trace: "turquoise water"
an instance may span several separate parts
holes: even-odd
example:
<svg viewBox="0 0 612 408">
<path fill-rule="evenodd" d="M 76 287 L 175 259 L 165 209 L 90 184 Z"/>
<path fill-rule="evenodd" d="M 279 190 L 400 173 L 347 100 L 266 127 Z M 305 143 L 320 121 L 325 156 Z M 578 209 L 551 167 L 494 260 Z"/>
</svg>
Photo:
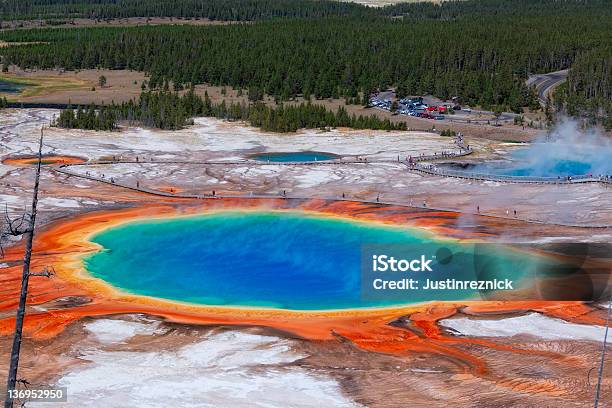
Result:
<svg viewBox="0 0 612 408">
<path fill-rule="evenodd" d="M 19 84 L 0 80 L 0 93 L 17 93 L 21 91 L 22 89 L 26 87 L 26 85 Z"/>
<path fill-rule="evenodd" d="M 502 163 L 485 163 L 476 165 L 468 171 L 498 175 L 538 177 L 561 177 L 585 175 L 592 174 L 596 175 L 605 174 L 612 174 L 612 163 L 609 159 L 612 149 L 609 145 L 568 145 L 557 143 L 535 143 L 527 148 L 518 149 L 510 155 L 511 162 Z"/>
<path fill-rule="evenodd" d="M 537 177 L 561 177 L 583 175 L 588 174 L 593 171 L 593 163 L 586 158 L 574 157 L 554 157 L 554 155 L 545 153 L 537 155 L 533 155 L 531 150 L 527 149 L 520 149 L 512 153 L 511 157 L 513 162 L 509 164 L 500 165 L 490 164 L 484 164 L 476 166 L 476 171 L 500 175 Z"/>
<path fill-rule="evenodd" d="M 434 267 L 435 273 L 427 272 L 429 278 L 474 278 L 473 253 L 457 244 L 450 244 L 416 230 L 294 213 L 266 212 L 221 212 L 208 215 L 129 223 L 100 233 L 91 239 L 105 248 L 85 260 L 86 269 L 94 276 L 130 293 L 199 304 L 235 306 L 258 306 L 300 310 L 319 310 L 384 306 L 435 300 L 447 300 L 465 298 L 478 294 L 470 291 L 446 293 L 417 292 L 403 293 L 401 298 L 386 298 L 364 299 L 361 290 L 361 250 L 363 245 L 372 244 L 382 245 L 387 244 L 417 245 L 425 253 L 438 253 L 439 248 L 449 249 L 455 254 L 452 262 Z M 529 268 L 528 256 L 516 256 L 512 259 L 494 255 L 495 274 L 520 278 Z"/>
<path fill-rule="evenodd" d="M 512 176 L 531 177 L 561 177 L 583 175 L 588 174 L 592 172 L 592 165 L 587 163 L 576 160 L 560 160 L 552 163 L 548 166 L 544 167 L 534 166 L 527 163 L 501 164 L 497 165 L 493 164 L 479 164 L 466 171 L 486 174 Z"/>
<path fill-rule="evenodd" d="M 305 151 L 307 152 L 290 152 L 268 153 L 257 154 L 252 156 L 250 156 L 256 160 L 275 162 L 303 162 L 322 161 L 335 159 L 337 156 L 331 153 L 313 152 Z"/>
<path fill-rule="evenodd" d="M 538 168 L 531 166 L 519 166 L 510 169 L 510 171 L 503 173 L 514 176 L 531 176 L 544 177 L 567 176 L 585 175 L 592 171 L 592 166 L 588 163 L 575 160 L 561 160 L 553 163 L 550 167 L 544 168 Z"/>
</svg>

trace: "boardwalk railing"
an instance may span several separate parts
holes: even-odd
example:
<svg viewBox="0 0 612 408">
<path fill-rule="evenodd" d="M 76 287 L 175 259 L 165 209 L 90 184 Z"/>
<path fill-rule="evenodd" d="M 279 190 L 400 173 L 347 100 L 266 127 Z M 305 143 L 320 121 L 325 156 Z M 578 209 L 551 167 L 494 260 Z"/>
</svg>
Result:
<svg viewBox="0 0 612 408">
<path fill-rule="evenodd" d="M 555 184 L 594 183 L 612 184 L 612 176 L 606 175 L 595 176 L 591 175 L 581 175 L 569 177 L 545 177 L 501 175 L 449 169 L 437 166 L 431 162 L 438 160 L 443 160 L 467 156 L 473 153 L 473 149 L 460 143 L 457 150 L 417 156 L 408 156 L 406 161 L 401 161 L 410 170 L 432 175 L 482 181 L 490 181 L 510 183 Z M 122 158 L 110 160 L 93 161 L 55 166 L 55 169 L 63 173 L 83 177 L 89 176 L 69 171 L 69 167 L 121 164 L 184 164 L 217 165 L 267 165 L 300 166 L 345 165 L 352 164 L 395 163 L 400 162 L 399 156 L 397 160 L 338 159 L 333 160 L 289 162 L 277 162 L 253 160 L 227 161 L 190 161 L 178 160 L 128 159 Z"/>
<path fill-rule="evenodd" d="M 420 163 L 409 164 L 409 169 L 423 173 L 441 176 L 483 181 L 491 181 L 511 183 L 555 184 L 593 183 L 599 183 L 612 184 L 612 176 L 602 176 L 580 175 L 569 178 L 565 177 L 546 177 L 524 176 L 499 175 L 491 174 L 448 169 L 442 168 L 433 164 Z"/>
<path fill-rule="evenodd" d="M 431 155 L 411 156 L 410 159 L 411 161 L 416 163 L 419 162 L 427 162 L 437 160 L 454 158 L 466 156 L 472 154 L 473 150 L 470 148 L 460 146 L 458 151 L 444 151 L 439 154 L 437 153 Z"/>
<path fill-rule="evenodd" d="M 428 210 L 465 213 L 464 211 L 449 208 L 431 207 L 425 204 L 421 206 L 410 203 L 390 201 L 377 198 L 376 200 L 368 199 L 360 199 L 355 197 L 323 196 L 295 196 L 282 193 L 258 194 L 251 193 L 237 194 L 193 194 L 180 192 L 164 191 L 145 187 L 138 184 L 130 184 L 119 181 L 109 177 L 102 177 L 69 170 L 69 167 L 86 165 L 84 163 L 54 166 L 49 167 L 54 171 L 66 175 L 102 183 L 109 185 L 134 191 L 161 197 L 191 199 L 221 199 L 225 198 L 254 199 L 296 199 L 300 200 L 319 199 L 325 200 L 359 202 L 376 205 L 390 205 L 404 207 L 416 208 Z M 612 225 L 604 224 L 580 224 L 564 223 L 545 221 L 535 219 L 510 217 L 496 214 L 484 214 L 479 212 L 470 214 L 481 216 L 527 222 L 534 224 L 542 224 L 581 228 L 594 228 L 603 229 L 612 227 Z"/>
<path fill-rule="evenodd" d="M 483 181 L 491 181 L 511 183 L 558 184 L 589 183 L 597 183 L 612 184 L 612 175 L 580 175 L 568 177 L 547 177 L 525 176 L 498 175 L 494 174 L 473 172 L 443 168 L 427 162 L 443 159 L 454 158 L 464 156 L 471 154 L 473 150 L 460 144 L 460 150 L 457 152 L 443 152 L 439 154 L 412 157 L 407 163 L 409 169 L 423 173 L 440 176 Z"/>
</svg>

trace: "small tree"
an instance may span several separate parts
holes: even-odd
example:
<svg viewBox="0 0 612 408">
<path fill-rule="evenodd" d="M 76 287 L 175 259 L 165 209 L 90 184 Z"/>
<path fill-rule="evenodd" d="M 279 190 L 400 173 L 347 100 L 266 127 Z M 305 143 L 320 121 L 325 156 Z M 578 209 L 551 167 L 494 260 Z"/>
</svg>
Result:
<svg viewBox="0 0 612 408">
<path fill-rule="evenodd" d="M 493 109 L 493 113 L 495 121 L 496 126 L 497 125 L 499 124 L 498 121 L 503 112 L 501 106 L 497 105 L 495 105 Z"/>
<path fill-rule="evenodd" d="M 263 100 L 263 92 L 259 89 L 256 87 L 250 87 L 248 91 L 248 97 L 249 101 L 254 102 L 258 101 Z"/>
<path fill-rule="evenodd" d="M 398 109 L 399 108 L 399 104 L 398 104 L 397 100 L 394 100 L 391 105 L 391 109 L 390 107 L 391 112 L 395 113 Z"/>
<path fill-rule="evenodd" d="M 98 80 L 99 86 L 103 88 L 107 83 L 107 78 L 103 75 L 101 75 Z"/>
<path fill-rule="evenodd" d="M 368 90 L 364 90 L 362 97 L 362 105 L 367 107 L 370 103 L 370 98 L 371 92 L 368 88 Z"/>
<path fill-rule="evenodd" d="M 553 123 L 553 110 L 550 98 L 547 98 L 545 107 L 544 111 L 546 120 L 546 125 L 550 127 Z"/>
<path fill-rule="evenodd" d="M 517 125 L 524 125 L 525 120 L 523 115 L 518 115 L 514 117 L 514 124 Z"/>
</svg>

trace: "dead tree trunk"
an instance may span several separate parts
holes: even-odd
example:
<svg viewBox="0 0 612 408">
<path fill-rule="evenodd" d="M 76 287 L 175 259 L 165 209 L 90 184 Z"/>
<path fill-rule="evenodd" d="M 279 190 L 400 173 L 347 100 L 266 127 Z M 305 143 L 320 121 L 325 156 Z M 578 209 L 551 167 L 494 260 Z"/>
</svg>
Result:
<svg viewBox="0 0 612 408">
<path fill-rule="evenodd" d="M 32 205 L 28 227 L 26 231 L 26 243 L 23 266 L 20 297 L 19 304 L 16 315 L 16 321 L 10 360 L 10 365 L 7 383 L 7 392 L 5 402 L 5 408 L 13 408 L 13 399 L 9 391 L 15 389 L 17 378 L 18 367 L 20 350 L 22 339 L 23 324 L 27 298 L 28 285 L 30 273 L 30 267 L 37 209 L 39 184 L 41 169 L 43 137 L 43 132 L 41 128 L 41 133 L 39 141 L 38 157 L 32 201 Z"/>
</svg>

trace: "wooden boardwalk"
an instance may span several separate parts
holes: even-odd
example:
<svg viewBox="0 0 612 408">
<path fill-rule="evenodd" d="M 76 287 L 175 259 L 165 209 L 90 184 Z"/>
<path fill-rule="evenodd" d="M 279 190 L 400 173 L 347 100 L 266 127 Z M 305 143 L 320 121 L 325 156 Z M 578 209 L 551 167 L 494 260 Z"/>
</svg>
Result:
<svg viewBox="0 0 612 408">
<path fill-rule="evenodd" d="M 52 165 L 47 166 L 51 170 L 64 175 L 98 182 L 117 187 L 160 197 L 190 199 L 217 199 L 230 198 L 253 199 L 278 199 L 305 200 L 316 199 L 365 203 L 375 205 L 388 205 L 459 213 L 538 224 L 580 228 L 612 228 L 612 225 L 596 224 L 578 224 L 547 222 L 540 220 L 474 212 L 468 212 L 447 208 L 412 205 L 407 203 L 382 200 L 369 200 L 346 197 L 330 196 L 311 197 L 276 194 L 211 194 L 194 194 L 175 192 L 171 192 L 153 189 L 134 184 L 129 184 L 106 177 L 99 177 L 70 170 L 72 167 L 83 166 L 122 164 L 186 164 L 209 165 L 261 165 L 272 164 L 286 166 L 323 166 L 337 166 L 353 164 L 400 163 L 407 165 L 410 170 L 422 171 L 421 164 L 411 165 L 407 161 L 387 160 L 372 161 L 354 160 L 333 160 L 313 162 L 264 162 L 252 160 L 238 161 L 187 161 L 139 160 L 124 160 L 96 161 L 74 164 Z M 417 156 L 420 162 L 470 155 L 472 150 L 467 150 L 457 153 L 444 153 L 427 156 Z"/>
</svg>

